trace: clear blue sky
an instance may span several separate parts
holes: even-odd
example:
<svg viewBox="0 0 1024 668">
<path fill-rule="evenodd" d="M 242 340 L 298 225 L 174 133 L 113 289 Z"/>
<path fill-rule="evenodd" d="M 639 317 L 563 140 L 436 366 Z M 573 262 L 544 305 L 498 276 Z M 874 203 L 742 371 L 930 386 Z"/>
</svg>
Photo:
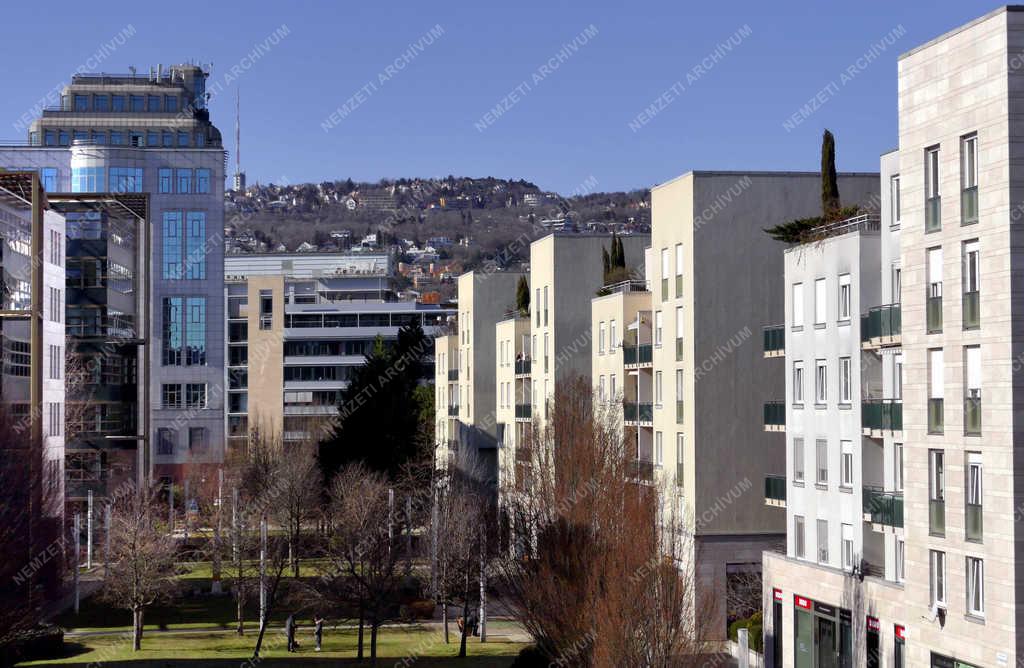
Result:
<svg viewBox="0 0 1024 668">
<path fill-rule="evenodd" d="M 3 94 L 0 104 L 0 138 L 24 139 L 12 124 L 44 95 L 129 24 L 135 33 L 96 67 L 96 71 L 118 72 L 189 60 L 214 63 L 211 85 L 224 87 L 210 105 L 233 158 L 234 86 L 242 86 L 243 165 L 251 181 L 298 182 L 345 178 L 371 181 L 382 177 L 459 175 L 525 178 L 565 194 L 593 177 L 598 191 L 648 187 L 692 169 L 817 169 L 820 134 L 825 126 L 836 134 L 840 170 L 878 170 L 878 155 L 896 145 L 897 55 L 998 6 L 984 2 L 940 0 L 833 2 L 606 2 L 350 2 L 276 1 L 179 3 L 125 2 L 72 3 L 61 0 L 39 5 L 15 2 L 4 8 Z M 708 70 L 687 82 L 687 73 L 745 25 L 751 33 Z M 231 68 L 284 24 L 288 33 L 232 81 L 224 81 Z M 840 75 L 895 29 L 904 33 L 846 83 Z M 444 31 L 391 77 L 386 67 L 437 25 Z M 828 102 L 789 132 L 783 122 L 822 89 Z M 321 124 L 371 80 L 376 86 L 329 132 Z M 481 131 L 476 124 L 517 87 L 524 92 L 506 113 Z M 674 100 L 634 132 L 629 124 L 667 90 Z M 575 38 L 579 49 L 546 75 L 539 68 Z M 597 29 L 591 37 L 578 38 L 590 25 Z"/>
</svg>

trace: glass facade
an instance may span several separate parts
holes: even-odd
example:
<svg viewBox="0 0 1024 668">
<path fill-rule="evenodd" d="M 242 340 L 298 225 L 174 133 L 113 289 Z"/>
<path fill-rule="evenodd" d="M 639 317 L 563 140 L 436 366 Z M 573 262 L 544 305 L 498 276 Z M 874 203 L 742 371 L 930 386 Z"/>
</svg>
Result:
<svg viewBox="0 0 1024 668">
<path fill-rule="evenodd" d="M 206 228 L 206 212 L 188 212 L 187 216 L 186 263 L 186 279 L 193 280 L 204 280 L 206 276 L 206 254 L 205 250 Z"/>
<path fill-rule="evenodd" d="M 177 280 L 181 279 L 183 274 L 182 255 L 182 212 L 163 212 L 162 239 L 162 279 Z"/>
<path fill-rule="evenodd" d="M 104 192 L 106 189 L 106 181 L 103 167 L 77 167 L 72 169 L 72 192 L 79 193 Z"/>
<path fill-rule="evenodd" d="M 187 325 L 186 329 L 187 343 L 187 365 L 206 365 L 206 297 L 188 297 L 187 302 Z"/>
<path fill-rule="evenodd" d="M 143 192 L 143 169 L 130 167 L 111 167 L 109 172 L 110 188 L 111 192 L 124 193 L 139 193 Z"/>
</svg>

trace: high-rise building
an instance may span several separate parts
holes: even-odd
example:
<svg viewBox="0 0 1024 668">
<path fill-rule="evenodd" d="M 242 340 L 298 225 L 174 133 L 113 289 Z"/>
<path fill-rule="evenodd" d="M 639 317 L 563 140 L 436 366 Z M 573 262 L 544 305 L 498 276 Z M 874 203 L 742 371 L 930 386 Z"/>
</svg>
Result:
<svg viewBox="0 0 1024 668">
<path fill-rule="evenodd" d="M 192 64 L 153 68 L 149 75 L 76 75 L 62 93 L 60 107 L 45 109 L 31 125 L 27 145 L 0 147 L 0 166 L 38 170 L 47 192 L 148 194 L 147 260 L 154 270 L 144 278 L 148 331 L 138 333 L 148 342 L 145 363 L 154 371 L 145 375 L 148 387 L 137 390 L 159 398 L 164 385 L 177 385 L 186 396 L 179 405 L 139 400 L 147 409 L 147 434 L 138 434 L 148 443 L 144 466 L 150 476 L 173 479 L 222 461 L 224 452 L 223 393 L 214 391 L 223 381 L 224 352 L 223 281 L 223 219 L 224 151 L 219 130 L 210 123 L 205 90 L 208 71 Z M 98 416 L 98 434 L 123 435 L 123 422 Z M 69 304 L 68 316 L 89 306 L 88 295 L 82 292 L 83 304 Z M 109 267 L 103 281 L 121 281 L 123 277 L 109 274 L 120 269 Z"/>
</svg>

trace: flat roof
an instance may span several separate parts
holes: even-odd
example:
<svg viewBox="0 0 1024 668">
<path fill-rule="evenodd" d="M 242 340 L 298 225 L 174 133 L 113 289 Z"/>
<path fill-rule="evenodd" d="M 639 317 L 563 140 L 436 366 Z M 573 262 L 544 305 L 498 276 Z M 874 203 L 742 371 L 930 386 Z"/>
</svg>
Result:
<svg viewBox="0 0 1024 668">
<path fill-rule="evenodd" d="M 1004 12 L 1019 12 L 1024 11 L 1024 5 L 1006 5 L 997 8 L 960 26 L 955 28 L 909 50 L 898 56 L 898 62 L 903 59 L 953 36 Z"/>
<path fill-rule="evenodd" d="M 782 170 L 778 171 L 762 170 L 745 171 L 741 170 L 691 170 L 651 187 L 651 191 L 663 187 L 689 176 L 699 177 L 718 176 L 724 176 L 737 177 L 741 176 L 760 177 L 796 176 L 803 177 L 820 177 L 820 171 L 796 171 Z M 854 177 L 859 176 L 878 177 L 880 172 L 845 172 L 839 171 L 837 177 Z"/>
</svg>

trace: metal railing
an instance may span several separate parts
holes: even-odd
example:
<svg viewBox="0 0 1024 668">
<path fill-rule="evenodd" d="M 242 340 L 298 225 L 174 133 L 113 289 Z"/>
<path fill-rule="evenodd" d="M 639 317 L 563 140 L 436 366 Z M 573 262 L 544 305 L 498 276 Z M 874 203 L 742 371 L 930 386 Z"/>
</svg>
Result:
<svg viewBox="0 0 1024 668">
<path fill-rule="evenodd" d="M 516 404 L 515 409 L 515 418 L 521 418 L 530 419 L 532 416 L 532 404 Z"/>
<path fill-rule="evenodd" d="M 978 189 L 976 185 L 962 190 L 961 195 L 961 224 L 966 225 L 978 222 Z"/>
<path fill-rule="evenodd" d="M 448 369 L 448 381 L 455 381 L 459 380 L 459 369 Z"/>
<path fill-rule="evenodd" d="M 531 359 L 520 359 L 515 361 L 515 375 L 529 375 L 531 372 Z"/>
<path fill-rule="evenodd" d="M 766 475 L 764 484 L 765 490 L 764 492 L 766 500 L 786 502 L 786 493 L 787 481 L 785 476 L 779 475 Z"/>
<path fill-rule="evenodd" d="M 808 236 L 815 238 L 822 238 L 842 235 L 855 231 L 880 231 L 880 215 L 876 212 L 866 212 L 845 219 L 815 227 L 810 231 Z"/>
<path fill-rule="evenodd" d="M 879 487 L 865 486 L 863 490 L 862 501 L 863 513 L 869 516 L 871 523 L 900 528 L 904 527 L 904 500 L 901 492 L 888 492 Z"/>
<path fill-rule="evenodd" d="M 862 427 L 874 430 L 902 431 L 902 399 L 863 399 L 862 404 Z"/>
<path fill-rule="evenodd" d="M 459 405 L 449 405 L 448 410 L 448 415 L 452 417 L 457 417 L 459 414 Z"/>
<path fill-rule="evenodd" d="M 778 325 L 774 326 L 767 326 L 763 328 L 763 352 L 768 353 L 781 352 L 785 350 L 785 325 Z"/>
<path fill-rule="evenodd" d="M 980 325 L 980 291 L 968 291 L 963 293 L 962 313 L 963 323 L 963 330 L 977 329 Z"/>
<path fill-rule="evenodd" d="M 941 229 L 941 196 L 935 196 L 926 200 L 925 213 L 925 232 L 932 232 Z"/>
<path fill-rule="evenodd" d="M 895 337 L 901 335 L 901 305 L 897 303 L 874 307 L 861 317 L 861 342 L 867 342 L 877 338 Z"/>
<path fill-rule="evenodd" d="M 638 403 L 624 402 L 623 406 L 624 420 L 627 422 L 653 422 L 653 405 L 650 403 Z"/>
<path fill-rule="evenodd" d="M 652 344 L 647 344 L 633 345 L 623 344 L 624 365 L 643 364 L 648 364 L 652 363 Z"/>
<path fill-rule="evenodd" d="M 644 292 L 648 292 L 650 289 L 648 282 L 642 279 L 628 279 L 626 280 L 602 286 L 600 294 L 604 295 L 618 293 Z"/>
<path fill-rule="evenodd" d="M 654 480 L 654 462 L 641 459 L 636 459 L 628 462 L 629 472 L 637 481 L 650 482 Z"/>
<path fill-rule="evenodd" d="M 785 403 L 780 401 L 772 401 L 764 403 L 764 422 L 765 426 L 769 426 L 784 427 L 786 423 L 786 410 Z"/>
</svg>

